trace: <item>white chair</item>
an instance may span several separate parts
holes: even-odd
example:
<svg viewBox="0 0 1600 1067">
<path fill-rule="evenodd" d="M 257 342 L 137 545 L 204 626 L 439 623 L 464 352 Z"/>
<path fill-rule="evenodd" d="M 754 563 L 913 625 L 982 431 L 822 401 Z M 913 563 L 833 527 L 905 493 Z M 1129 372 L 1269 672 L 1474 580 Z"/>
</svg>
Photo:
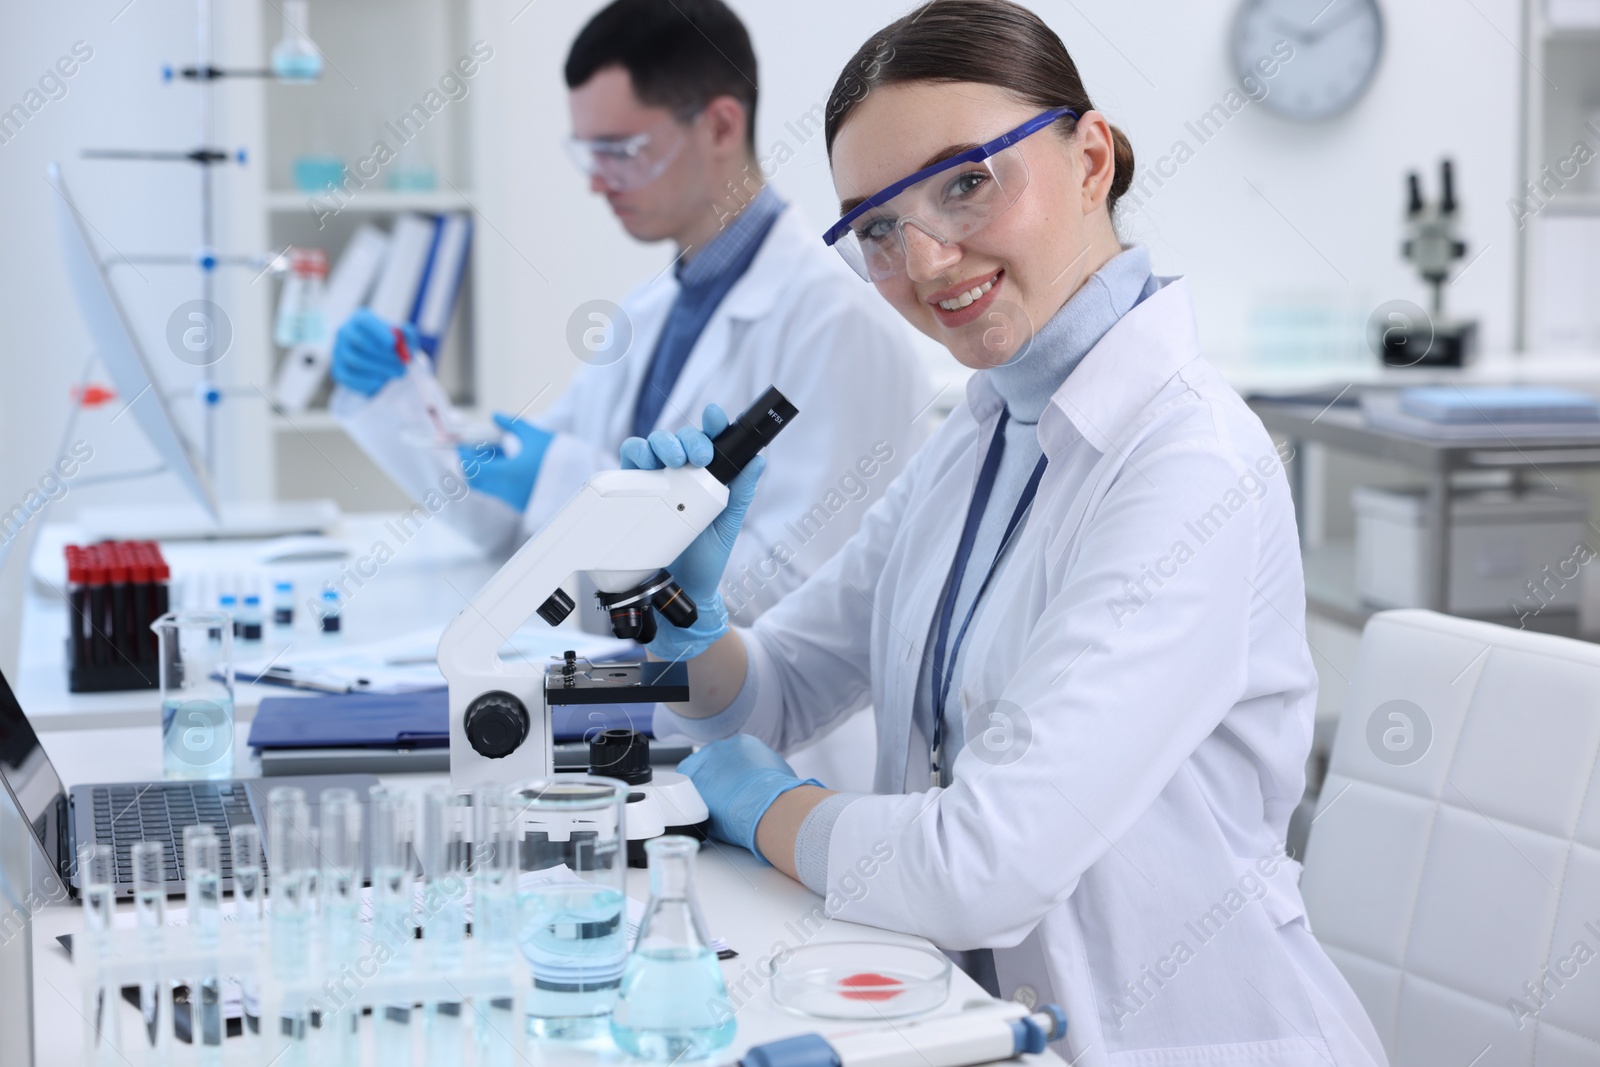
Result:
<svg viewBox="0 0 1600 1067">
<path fill-rule="evenodd" d="M 1600 1056 L 1600 646 L 1417 610 L 1376 614 L 1366 628 L 1307 848 L 1302 888 L 1312 929 L 1365 1005 L 1395 1067 L 1595 1066 Z"/>
</svg>

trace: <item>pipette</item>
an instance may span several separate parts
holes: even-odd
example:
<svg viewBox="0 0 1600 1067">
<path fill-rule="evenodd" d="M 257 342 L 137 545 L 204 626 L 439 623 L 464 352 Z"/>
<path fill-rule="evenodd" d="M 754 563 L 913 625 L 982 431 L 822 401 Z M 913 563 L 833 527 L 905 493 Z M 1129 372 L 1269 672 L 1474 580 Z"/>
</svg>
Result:
<svg viewBox="0 0 1600 1067">
<path fill-rule="evenodd" d="M 806 1034 L 751 1047 L 740 1061 L 741 1067 L 962 1067 L 1010 1059 L 1025 1053 L 1042 1053 L 1049 1042 L 1063 1038 L 1068 1024 L 1061 1007 L 1046 1004 L 1033 1013 L 1018 1003 L 986 1001 L 953 1016 L 828 1035 Z"/>
</svg>

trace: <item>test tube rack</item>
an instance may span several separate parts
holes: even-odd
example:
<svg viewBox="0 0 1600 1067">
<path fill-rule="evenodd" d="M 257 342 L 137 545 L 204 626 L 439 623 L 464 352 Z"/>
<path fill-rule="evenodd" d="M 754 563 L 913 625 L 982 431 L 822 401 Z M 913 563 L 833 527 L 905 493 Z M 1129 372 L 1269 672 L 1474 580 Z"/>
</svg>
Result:
<svg viewBox="0 0 1600 1067">
<path fill-rule="evenodd" d="M 168 610 L 170 569 L 155 541 L 109 541 L 86 546 L 68 545 L 63 549 L 68 577 L 69 631 L 67 639 L 68 687 L 72 693 L 155 688 L 159 683 L 158 640 L 150 624 Z"/>
<path fill-rule="evenodd" d="M 152 984 L 168 989 L 214 974 L 257 991 L 259 1030 L 223 1040 L 220 1048 L 172 1042 L 166 1063 L 220 1063 L 235 1067 L 300 1064 L 351 1067 L 364 1064 L 401 1067 L 390 1058 L 378 1059 L 379 1043 L 364 1032 L 405 1017 L 404 1049 L 424 1040 L 432 1051 L 436 1038 L 423 1035 L 424 1005 L 443 1005 L 458 1029 L 460 1064 L 522 1063 L 526 1054 L 521 997 L 532 981 L 515 944 L 496 944 L 468 937 L 455 959 L 440 959 L 427 941 L 413 938 L 408 930 L 383 931 L 362 946 L 356 961 L 336 965 L 322 948 L 328 939 L 312 936 L 313 955 L 287 979 L 272 955 L 271 911 L 257 929 L 229 921 L 212 935 L 185 925 L 170 925 L 158 931 L 118 928 L 98 937 L 82 936 L 75 947 L 75 970 L 86 1009 L 105 990 Z M 146 1033 L 125 1018 L 114 1038 L 95 1032 L 93 1010 L 84 1010 L 84 1064 L 149 1062 Z M 334 1033 L 341 1021 L 356 1019 L 358 1059 L 347 1060 L 335 1053 Z"/>
</svg>

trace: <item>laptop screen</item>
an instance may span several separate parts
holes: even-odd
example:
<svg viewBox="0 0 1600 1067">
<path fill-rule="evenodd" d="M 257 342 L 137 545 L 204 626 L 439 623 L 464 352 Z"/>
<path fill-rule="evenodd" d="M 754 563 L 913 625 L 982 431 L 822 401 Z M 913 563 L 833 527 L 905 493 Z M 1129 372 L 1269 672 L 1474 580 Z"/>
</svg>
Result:
<svg viewBox="0 0 1600 1067">
<path fill-rule="evenodd" d="M 4 676 L 0 674 L 0 774 L 49 857 L 57 857 L 65 828 L 61 823 L 66 811 L 66 795 L 61 781 Z"/>
</svg>

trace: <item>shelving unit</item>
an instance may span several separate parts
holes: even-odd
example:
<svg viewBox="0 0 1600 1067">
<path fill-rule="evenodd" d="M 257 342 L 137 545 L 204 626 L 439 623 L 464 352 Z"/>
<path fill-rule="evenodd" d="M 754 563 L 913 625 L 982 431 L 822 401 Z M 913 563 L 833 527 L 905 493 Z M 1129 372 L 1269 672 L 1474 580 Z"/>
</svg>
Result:
<svg viewBox="0 0 1600 1067">
<path fill-rule="evenodd" d="M 1524 350 L 1551 351 L 1600 348 L 1600 24 L 1578 25 L 1551 19 L 1573 5 L 1562 0 L 1525 0 L 1525 25 L 1523 181 L 1533 184 L 1537 197 L 1526 187 L 1514 191 L 1508 205 L 1516 213 L 1518 199 L 1529 212 L 1518 232 L 1521 288 L 1517 316 L 1518 347 Z M 1581 142 L 1592 155 L 1586 164 L 1575 159 L 1575 149 Z"/>
<path fill-rule="evenodd" d="M 472 196 L 470 192 L 373 190 L 369 189 L 343 207 L 340 213 L 375 214 L 391 215 L 409 211 L 429 213 L 472 210 Z M 296 190 L 271 190 L 266 195 L 266 208 L 270 213 L 287 215 L 302 213 L 311 214 L 311 194 Z"/>
<path fill-rule="evenodd" d="M 320 247 L 334 266 L 357 225 L 370 224 L 387 230 L 402 213 L 468 212 L 475 217 L 472 245 L 452 323 L 436 357 L 439 377 L 458 404 L 475 414 L 486 396 L 477 339 L 505 330 L 488 319 L 498 312 L 484 300 L 482 279 L 493 267 L 496 251 L 484 247 L 476 176 L 492 171 L 496 146 L 479 103 L 496 72 L 483 63 L 471 78 L 456 67 L 488 33 L 497 0 L 312 0 L 309 32 L 324 60 L 323 76 L 313 84 L 264 83 L 231 85 L 228 108 L 218 125 L 222 141 L 247 146 L 250 157 L 220 208 L 232 240 L 276 253 L 291 245 Z M 326 410 L 326 385 L 307 411 L 287 416 L 270 408 L 231 429 L 255 494 L 280 499 L 330 496 L 350 511 L 400 505 L 401 495 L 346 436 Z M 237 368 L 233 385 L 269 396 L 284 352 L 271 342 L 271 324 L 281 282 L 267 276 L 234 288 L 232 298 L 252 327 L 240 341 L 250 352 Z M 228 62 L 240 67 L 260 67 L 284 30 L 280 6 L 271 0 L 232 4 L 218 1 L 216 15 Z M 296 188 L 293 163 L 305 154 L 338 159 L 365 181 L 349 196 L 337 198 Z M 382 140 L 394 157 L 369 178 L 355 169 Z M 415 188 L 424 171 L 432 171 L 433 188 Z M 413 105 L 424 105 L 421 119 L 414 117 Z M 423 104 L 431 90 L 435 109 Z"/>
</svg>

